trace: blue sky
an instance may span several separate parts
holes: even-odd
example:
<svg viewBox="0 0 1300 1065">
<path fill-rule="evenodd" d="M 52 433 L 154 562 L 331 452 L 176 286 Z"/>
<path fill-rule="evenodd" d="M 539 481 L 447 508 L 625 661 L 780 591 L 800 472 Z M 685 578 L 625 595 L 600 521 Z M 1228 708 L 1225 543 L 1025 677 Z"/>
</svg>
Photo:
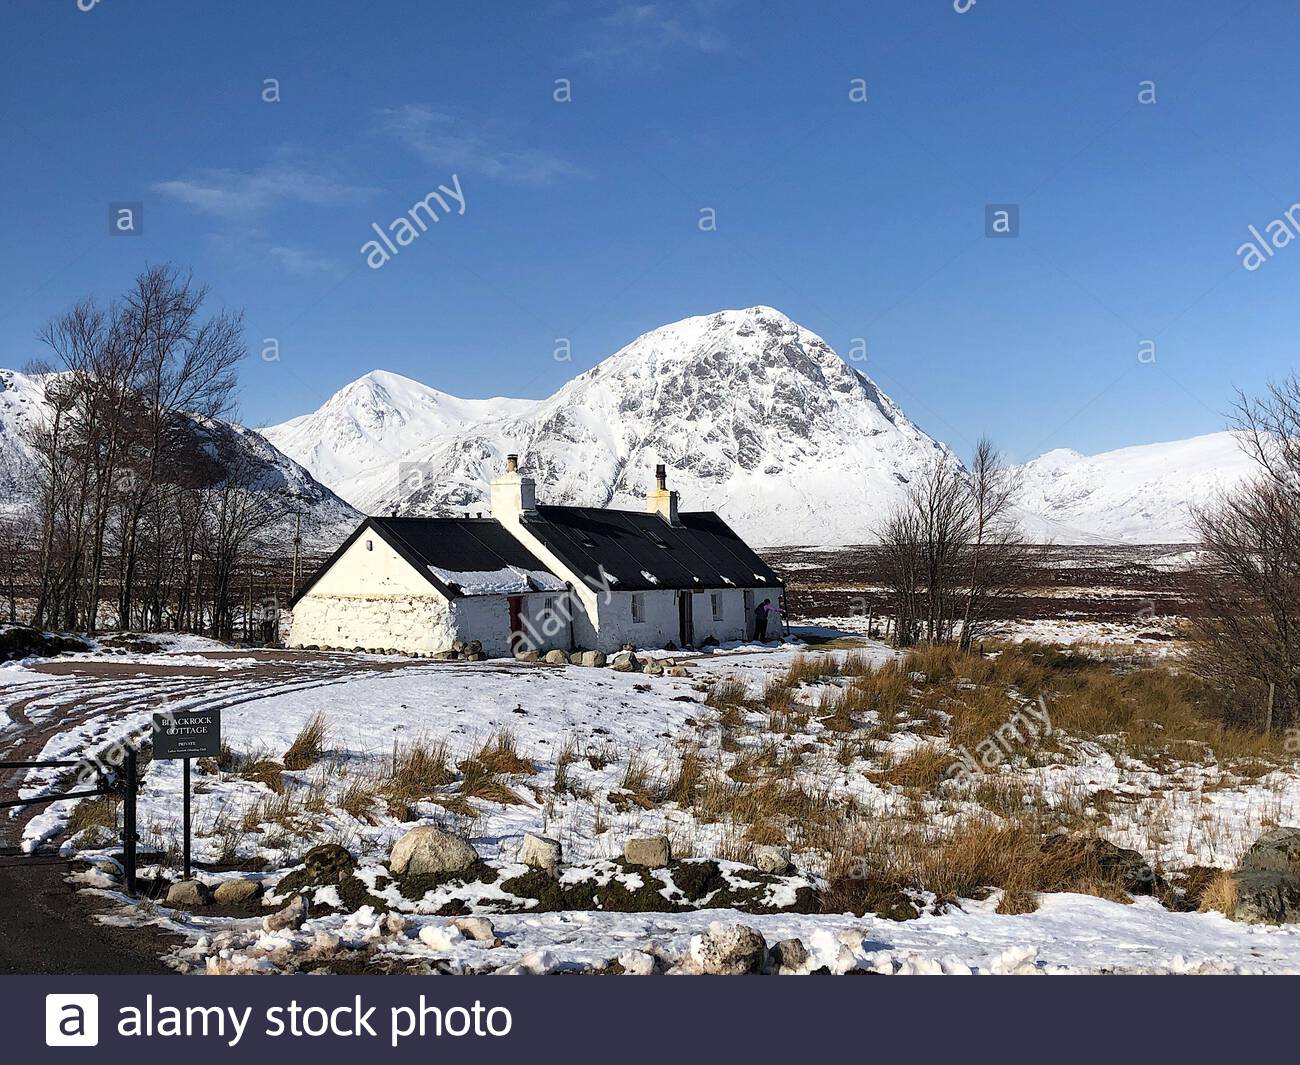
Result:
<svg viewBox="0 0 1300 1065">
<path fill-rule="evenodd" d="M 1300 316 L 1300 240 L 1247 272 L 1236 249 L 1300 198 L 1300 150 L 1295 137 L 1300 9 L 1288 0 L 1094 0 L 1088 3 L 981 0 L 961 14 L 949 0 L 799 4 L 714 0 L 442 4 L 373 0 L 363 4 L 98 0 L 8 0 L 1 18 L 5 254 L 0 257 L 0 365 L 25 365 L 42 323 L 83 295 L 118 293 L 146 262 L 180 262 L 211 286 L 213 303 L 246 310 L 250 357 L 243 370 L 239 415 L 256 426 L 303 413 L 370 368 L 392 369 L 461 396 L 543 396 L 646 330 L 689 315 L 762 303 L 778 307 L 845 353 L 866 338 L 864 369 L 925 429 L 964 453 L 983 431 L 1020 459 L 1063 445 L 1088 452 L 1221 429 L 1235 387 L 1252 391 L 1292 369 Z M 376 271 L 365 266 L 362 244 L 455 173 L 467 202 Z M 1013 240 L 984 237 L 986 204 L 1019 204 L 1021 234 Z M 109 236 L 109 203 L 144 203 L 142 235 Z M 716 210 L 717 232 L 700 231 L 700 209 Z M 263 338 L 277 339 L 279 361 L 260 359 Z M 1155 81 L 1155 104 L 1138 102 L 1141 82 Z M 572 101 L 556 102 L 556 79 L 569 79 Z M 1155 363 L 1138 359 L 1142 340 L 1155 340 Z M 849 99 L 855 78 L 867 82 L 866 103 Z M 553 358 L 559 337 L 570 341 L 571 361 Z M 268 78 L 278 81 L 280 102 L 263 101 Z"/>
</svg>

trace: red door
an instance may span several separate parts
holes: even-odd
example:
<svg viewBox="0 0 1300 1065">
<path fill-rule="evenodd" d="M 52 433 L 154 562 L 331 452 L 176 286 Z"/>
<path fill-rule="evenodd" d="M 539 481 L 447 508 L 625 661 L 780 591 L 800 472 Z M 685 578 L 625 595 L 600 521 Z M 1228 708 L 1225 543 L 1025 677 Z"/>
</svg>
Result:
<svg viewBox="0 0 1300 1065">
<path fill-rule="evenodd" d="M 524 637 L 522 613 L 523 603 L 523 595 L 513 595 L 508 597 L 510 636 L 510 642 L 512 654 L 516 654 L 523 649 Z"/>
<path fill-rule="evenodd" d="M 678 592 L 679 614 L 679 642 L 682 648 L 692 646 L 694 642 L 693 625 L 693 593 L 688 590 L 682 590 Z"/>
</svg>

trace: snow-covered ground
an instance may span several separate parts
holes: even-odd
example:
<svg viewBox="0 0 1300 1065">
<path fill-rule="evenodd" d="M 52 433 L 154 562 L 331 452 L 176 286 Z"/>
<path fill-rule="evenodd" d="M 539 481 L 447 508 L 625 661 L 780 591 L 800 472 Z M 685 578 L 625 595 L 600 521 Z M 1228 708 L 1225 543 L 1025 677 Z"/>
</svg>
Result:
<svg viewBox="0 0 1300 1065">
<path fill-rule="evenodd" d="M 52 730 L 42 754 L 53 758 L 101 746 L 158 710 L 221 706 L 224 736 L 238 760 L 278 759 L 317 713 L 328 728 L 324 753 L 307 769 L 282 772 L 283 791 L 297 808 L 274 825 L 264 822 L 277 797 L 265 783 L 239 772 L 196 766 L 195 861 L 263 865 L 268 886 L 318 842 L 341 842 L 365 869 L 380 870 L 393 843 L 416 822 L 440 824 L 467 835 L 482 858 L 509 871 L 526 831 L 560 839 L 567 867 L 615 858 L 627 837 L 666 833 L 679 857 L 722 858 L 734 853 L 738 827 L 667 800 L 644 806 L 624 800 L 631 763 L 661 781 L 677 770 L 688 751 L 725 765 L 759 740 L 731 737 L 741 748 L 726 755 L 717 710 L 703 702 L 710 683 L 732 678 L 755 697 L 801 653 L 843 659 L 852 652 L 882 664 L 896 653 L 878 643 L 821 652 L 797 645 L 728 647 L 691 659 L 689 679 L 502 662 L 430 663 L 365 656 L 297 656 L 305 664 L 281 667 L 241 657 L 215 657 L 206 644 L 181 642 L 159 654 L 72 656 L 88 667 L 111 656 L 120 678 L 49 674 L 31 661 L 0 666 L 0 707 L 21 707 L 21 727 Z M 256 918 L 221 918 L 129 903 L 112 877 L 92 868 L 83 883 L 118 904 L 109 919 L 159 924 L 185 937 L 172 961 L 182 971 L 275 971 L 335 938 L 377 958 L 461 971 L 544 971 L 644 967 L 650 954 L 669 970 L 688 956 L 690 939 L 713 921 L 738 921 L 762 930 L 769 943 L 797 936 L 810 950 L 809 970 L 896 972 L 1300 972 L 1300 930 L 1239 925 L 1217 915 L 1171 912 L 1150 898 L 1126 905 L 1072 893 L 1043 896 L 1036 913 L 997 915 L 998 895 L 925 910 L 922 917 L 901 923 L 870 916 L 712 911 L 674 913 L 491 913 L 501 946 L 489 947 L 463 938 L 427 905 L 411 903 L 400 916 L 362 911 L 315 916 L 299 931 L 263 933 Z M 1300 775 L 1282 769 L 1245 779 L 1212 764 L 1171 763 L 1155 768 L 1092 743 L 1069 741 L 1067 757 L 1044 765 L 1004 765 L 1002 773 L 1063 803 L 1086 806 L 1108 796 L 1106 837 L 1139 851 L 1164 874 L 1193 865 L 1230 866 L 1268 826 L 1300 822 Z M 398 751 L 445 742 L 453 766 L 504 732 L 532 769 L 503 777 L 517 803 L 471 797 L 468 817 L 452 782 L 402 815 L 375 804 L 362 815 L 345 810 L 344 793 L 381 773 Z M 845 760 L 816 718 L 779 741 L 805 753 L 790 771 L 805 786 L 856 806 L 866 819 L 893 817 L 916 801 L 867 774 L 930 741 L 905 725 L 876 741 L 874 752 Z M 151 763 L 139 806 L 145 848 L 174 846 L 179 833 L 180 763 Z M 53 841 L 111 869 L 107 839 L 63 836 L 72 804 L 56 803 L 25 826 L 27 846 Z M 969 813 L 967 800 L 924 802 L 923 816 L 939 828 Z M 825 873 L 826 855 L 795 848 L 794 864 L 814 882 Z M 802 697 L 812 704 L 837 690 L 834 678 L 809 685 Z M 749 711 L 745 728 L 761 739 L 765 716 Z M 52 775 L 32 773 L 28 795 L 47 788 Z M 178 871 L 169 863 L 157 871 L 175 880 Z M 562 761 L 568 784 L 555 788 Z M 210 883 L 239 873 L 207 874 Z"/>
</svg>

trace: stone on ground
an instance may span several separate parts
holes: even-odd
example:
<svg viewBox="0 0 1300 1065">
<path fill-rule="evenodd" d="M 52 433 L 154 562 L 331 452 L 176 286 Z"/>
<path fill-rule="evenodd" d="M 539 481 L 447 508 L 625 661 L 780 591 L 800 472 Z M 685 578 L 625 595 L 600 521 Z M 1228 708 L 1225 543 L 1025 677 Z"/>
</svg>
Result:
<svg viewBox="0 0 1300 1065">
<path fill-rule="evenodd" d="M 448 925 L 457 929 L 464 936 L 477 942 L 493 945 L 497 943 L 494 926 L 488 918 L 480 916 L 469 916 L 453 919 Z"/>
<path fill-rule="evenodd" d="M 166 898 L 166 905 L 176 907 L 199 907 L 211 905 L 212 900 L 211 890 L 203 882 L 193 879 L 176 882 L 170 886 Z"/>
<path fill-rule="evenodd" d="M 754 848 L 753 857 L 753 865 L 762 872 L 779 875 L 783 875 L 791 871 L 792 865 L 790 853 L 787 848 L 774 845 L 759 845 Z"/>
<path fill-rule="evenodd" d="M 531 867 L 544 870 L 553 876 L 557 875 L 562 859 L 562 848 L 560 843 L 552 838 L 531 833 L 525 833 L 518 854 L 518 861 Z"/>
<path fill-rule="evenodd" d="M 556 649 L 547 652 L 543 657 L 544 662 L 551 664 L 565 665 L 569 663 L 569 656 L 562 650 Z"/>
<path fill-rule="evenodd" d="M 431 826 L 417 826 L 406 833 L 394 846 L 390 854 L 389 868 L 397 876 L 408 876 L 462 872 L 478 862 L 479 856 L 471 844 L 464 839 Z"/>
<path fill-rule="evenodd" d="M 222 881 L 214 890 L 213 897 L 217 905 L 224 906 L 235 906 L 260 900 L 264 893 L 263 885 L 259 881 L 245 878 L 235 878 Z"/>
<path fill-rule="evenodd" d="M 309 906 L 305 897 L 297 896 L 282 909 L 263 918 L 262 925 L 263 929 L 268 932 L 273 932 L 285 929 L 296 929 L 302 926 L 307 919 L 309 912 Z"/>
<path fill-rule="evenodd" d="M 701 973 L 708 975 L 742 975 L 762 972 L 767 951 L 765 938 L 754 928 L 736 923 L 713 922 L 706 932 L 692 937 L 690 944 L 690 957 Z"/>
<path fill-rule="evenodd" d="M 671 848 L 669 839 L 665 836 L 655 836 L 640 838 L 629 838 L 624 844 L 624 860 L 629 864 L 652 868 L 667 867 L 671 858 Z"/>
<path fill-rule="evenodd" d="M 306 871 L 312 882 L 316 884 L 325 885 L 337 883 L 351 874 L 355 866 L 355 861 L 349 851 L 338 844 L 322 844 L 308 850 L 303 860 Z"/>
</svg>

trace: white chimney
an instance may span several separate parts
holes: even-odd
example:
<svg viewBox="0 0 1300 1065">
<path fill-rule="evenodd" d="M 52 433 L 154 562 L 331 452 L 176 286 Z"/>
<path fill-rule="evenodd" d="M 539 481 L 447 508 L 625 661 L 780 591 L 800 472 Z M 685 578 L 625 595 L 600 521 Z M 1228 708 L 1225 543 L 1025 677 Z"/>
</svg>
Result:
<svg viewBox="0 0 1300 1065">
<path fill-rule="evenodd" d="M 490 500 L 492 517 L 499 521 L 518 521 L 522 516 L 536 509 L 536 495 L 535 482 L 531 476 L 519 472 L 517 454 L 511 454 L 507 456 L 505 472 L 490 483 Z"/>
<path fill-rule="evenodd" d="M 647 508 L 650 513 L 658 513 L 668 524 L 676 526 L 680 524 L 678 512 L 678 492 L 668 490 L 666 468 L 665 464 L 657 464 L 655 471 L 655 488 L 647 495 Z"/>
</svg>

